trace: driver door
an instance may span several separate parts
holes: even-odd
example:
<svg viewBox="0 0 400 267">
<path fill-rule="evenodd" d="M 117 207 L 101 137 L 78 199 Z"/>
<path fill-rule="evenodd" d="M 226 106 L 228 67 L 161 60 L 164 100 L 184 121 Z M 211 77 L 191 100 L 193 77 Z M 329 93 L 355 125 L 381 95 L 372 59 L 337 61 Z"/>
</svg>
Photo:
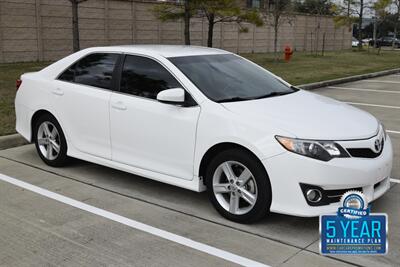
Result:
<svg viewBox="0 0 400 267">
<path fill-rule="evenodd" d="M 157 102 L 156 97 L 159 92 L 166 89 L 182 87 L 172 74 L 159 63 L 152 59 L 140 56 L 127 55 L 124 60 L 121 73 L 120 90 L 112 93 L 110 104 L 111 139 L 112 147 L 112 160 L 124 164 L 188 180 L 193 180 L 193 163 L 197 124 L 200 112 L 200 107 L 196 105 L 189 107 L 185 107 Z"/>
</svg>

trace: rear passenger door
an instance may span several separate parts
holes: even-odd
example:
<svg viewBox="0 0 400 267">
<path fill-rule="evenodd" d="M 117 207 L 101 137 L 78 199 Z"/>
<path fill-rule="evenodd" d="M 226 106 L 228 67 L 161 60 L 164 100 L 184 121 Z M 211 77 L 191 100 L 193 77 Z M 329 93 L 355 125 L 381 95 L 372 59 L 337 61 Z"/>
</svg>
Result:
<svg viewBox="0 0 400 267">
<path fill-rule="evenodd" d="M 86 56 L 71 66 L 60 75 L 56 81 L 52 92 L 55 105 L 58 116 L 61 120 L 62 124 L 69 146 L 72 145 L 74 149 L 87 154 L 111 160 L 110 128 L 109 119 L 109 101 L 112 93 L 114 69 L 120 56 L 119 54 L 111 53 L 94 53 Z"/>
<path fill-rule="evenodd" d="M 113 93 L 110 103 L 111 138 L 112 142 L 112 157 L 113 161 L 188 180 L 193 180 L 193 162 L 197 125 L 200 108 L 187 92 L 186 99 L 193 103 L 186 107 L 162 103 L 156 100 L 157 94 L 166 89 L 183 87 L 171 73 L 160 63 L 147 57 L 127 55 L 122 66 L 120 86 L 120 90 Z"/>
</svg>

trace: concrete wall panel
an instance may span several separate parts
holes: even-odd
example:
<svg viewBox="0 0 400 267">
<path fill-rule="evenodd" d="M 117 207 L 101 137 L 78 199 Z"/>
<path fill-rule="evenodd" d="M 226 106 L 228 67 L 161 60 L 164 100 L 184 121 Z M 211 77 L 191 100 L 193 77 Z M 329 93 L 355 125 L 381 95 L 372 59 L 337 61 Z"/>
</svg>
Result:
<svg viewBox="0 0 400 267">
<path fill-rule="evenodd" d="M 68 0 L 1 0 L 0 5 L 0 62 L 32 61 L 39 60 L 55 60 L 72 53 L 72 14 L 71 5 Z M 130 44 L 183 44 L 184 40 L 182 21 L 166 22 L 162 23 L 156 19 L 152 10 L 155 5 L 147 0 L 90 0 L 80 4 L 79 11 L 81 49 L 92 46 Z M 324 32 L 325 34 L 325 50 L 332 50 L 347 49 L 351 47 L 351 31 L 346 27 L 336 28 L 331 17 L 297 16 L 286 18 L 285 22 L 279 29 L 278 49 L 281 50 L 288 44 L 298 51 L 309 51 L 316 48 L 322 49 Z M 240 31 L 238 25 L 234 23 L 215 24 L 213 46 L 235 52 L 273 52 L 273 37 L 274 31 L 270 25 L 259 27 L 249 24 L 242 24 L 249 30 L 246 32 Z M 207 45 L 207 38 L 208 24 L 206 19 L 198 18 L 193 18 L 191 22 L 191 41 L 193 45 Z"/>
</svg>

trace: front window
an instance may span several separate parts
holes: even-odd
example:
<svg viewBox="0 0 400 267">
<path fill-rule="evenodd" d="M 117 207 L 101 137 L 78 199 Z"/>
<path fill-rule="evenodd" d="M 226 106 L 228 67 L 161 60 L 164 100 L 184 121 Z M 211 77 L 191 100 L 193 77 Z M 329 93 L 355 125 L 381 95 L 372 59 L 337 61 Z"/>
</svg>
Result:
<svg viewBox="0 0 400 267">
<path fill-rule="evenodd" d="M 154 60 L 145 57 L 128 55 L 125 60 L 122 72 L 120 88 L 120 91 L 124 93 L 152 99 L 156 99 L 158 93 L 167 89 L 181 87 L 177 80 L 162 66 Z"/>
<path fill-rule="evenodd" d="M 190 56 L 169 58 L 170 61 L 178 68 L 210 99 L 216 102 L 227 102 L 248 100 L 257 99 L 287 94 L 297 91 L 284 83 L 266 71 L 252 63 L 244 59 L 232 54 L 220 54 L 216 55 L 196 56 Z"/>
</svg>

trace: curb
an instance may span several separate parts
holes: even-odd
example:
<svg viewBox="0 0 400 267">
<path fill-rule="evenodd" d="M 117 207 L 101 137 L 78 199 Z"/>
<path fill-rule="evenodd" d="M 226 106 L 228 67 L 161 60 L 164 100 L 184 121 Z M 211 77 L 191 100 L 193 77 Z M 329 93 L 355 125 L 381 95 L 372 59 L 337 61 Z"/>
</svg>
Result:
<svg viewBox="0 0 400 267">
<path fill-rule="evenodd" d="M 392 69 L 383 71 L 359 75 L 347 77 L 324 81 L 313 83 L 296 86 L 302 89 L 309 90 L 317 89 L 318 88 L 330 86 L 349 82 L 378 77 L 393 74 L 400 73 L 400 68 L 395 68 L 397 69 Z"/>
<path fill-rule="evenodd" d="M 23 138 L 20 134 L 11 134 L 13 135 L 0 136 L 0 150 L 2 150 L 10 148 L 24 145 L 28 144 L 28 141 Z"/>
</svg>

